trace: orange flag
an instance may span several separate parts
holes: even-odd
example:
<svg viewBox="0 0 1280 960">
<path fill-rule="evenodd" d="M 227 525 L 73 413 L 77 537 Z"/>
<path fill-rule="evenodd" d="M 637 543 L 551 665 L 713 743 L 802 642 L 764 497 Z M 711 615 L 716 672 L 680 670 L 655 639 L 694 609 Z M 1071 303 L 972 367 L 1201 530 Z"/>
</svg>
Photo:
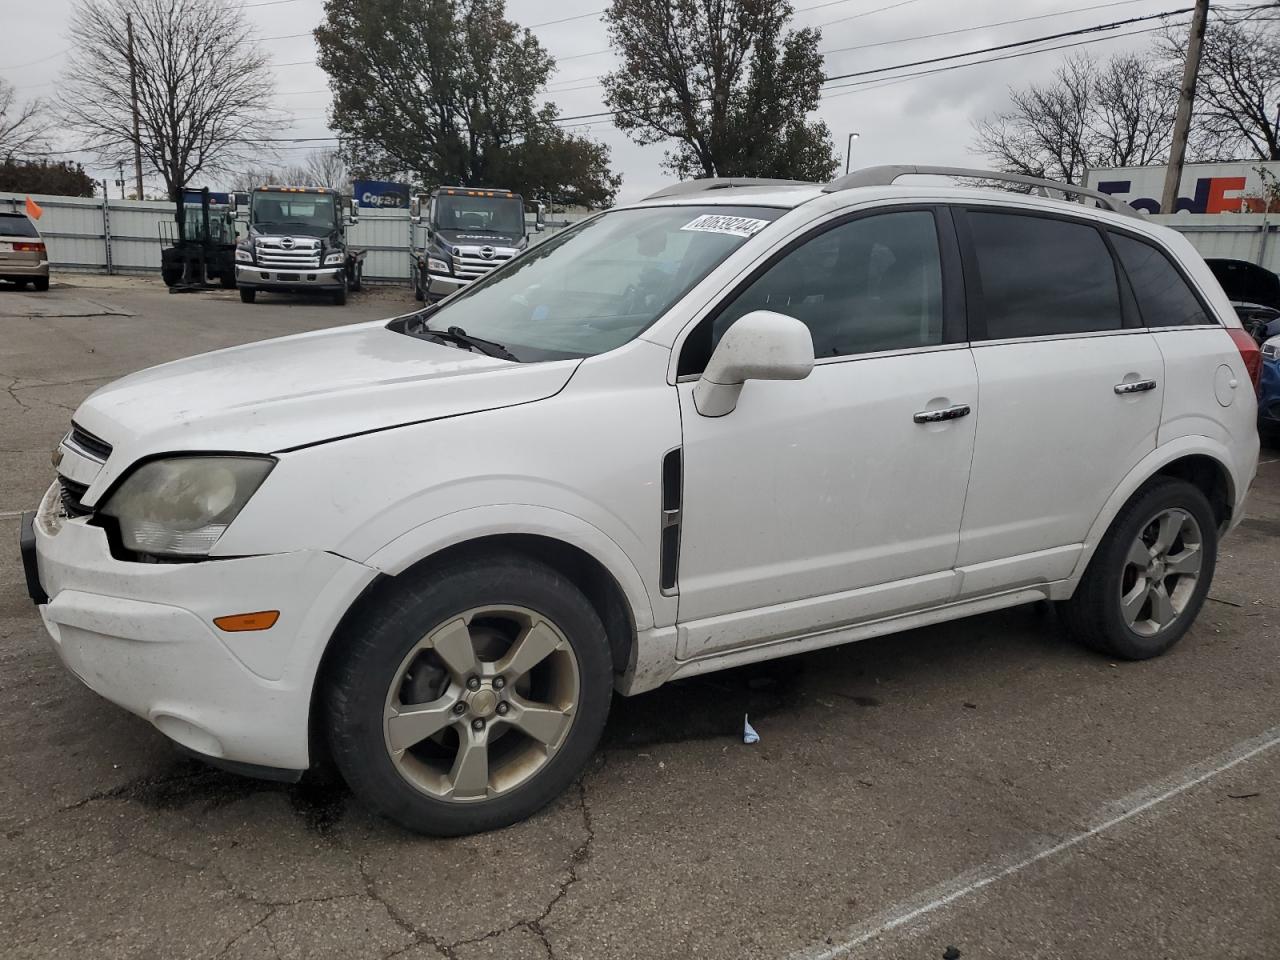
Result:
<svg viewBox="0 0 1280 960">
<path fill-rule="evenodd" d="M 27 195 L 25 202 L 25 210 L 27 215 L 32 219 L 37 220 L 41 218 L 43 211 L 41 207 Z"/>
</svg>

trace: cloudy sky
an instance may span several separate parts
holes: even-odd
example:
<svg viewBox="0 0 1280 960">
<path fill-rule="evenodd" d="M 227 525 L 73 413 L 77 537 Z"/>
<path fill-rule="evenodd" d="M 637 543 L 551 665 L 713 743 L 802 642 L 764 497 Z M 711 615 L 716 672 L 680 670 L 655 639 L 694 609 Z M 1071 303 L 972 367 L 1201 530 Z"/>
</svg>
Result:
<svg viewBox="0 0 1280 960">
<path fill-rule="evenodd" d="M 820 27 L 827 75 L 873 70 L 1185 7 L 1189 0 L 865 0 L 794 0 L 794 25 Z M 1046 77 L 1068 50 L 1045 50 L 1031 55 L 920 76 L 903 77 L 931 67 L 902 68 L 858 79 L 832 82 L 817 113 L 833 131 L 842 158 L 848 133 L 860 133 L 853 147 L 853 164 L 899 163 L 973 164 L 971 121 L 1003 106 L 1008 86 Z M 530 27 L 559 64 L 547 94 L 566 118 L 603 111 L 597 77 L 615 65 L 598 12 L 607 0 L 507 0 L 508 17 Z M 325 74 L 315 65 L 315 45 L 308 34 L 321 20 L 323 0 L 245 0 L 245 14 L 255 26 L 275 66 L 280 94 L 278 104 L 292 120 L 280 137 L 320 137 L 332 134 L 325 121 L 329 98 Z M 16 85 L 20 99 L 53 95 L 67 45 L 65 26 L 73 0 L 0 0 L 5 28 L 0 74 Z M 660 168 L 664 148 L 636 146 L 604 120 L 572 127 L 610 145 L 614 169 L 624 174 L 620 201 L 634 200 L 670 179 Z M 1121 28 L 1082 48 L 1100 55 L 1149 45 L 1155 20 Z M 281 146 L 280 161 L 302 159 L 315 144 Z M 95 177 L 115 180 L 116 170 L 101 168 L 87 155 L 79 157 Z M 1045 42 L 1006 53 L 1045 48 L 1092 38 L 1078 37 Z M 1187 18 L 1179 15 L 1168 22 L 1184 23 Z"/>
</svg>

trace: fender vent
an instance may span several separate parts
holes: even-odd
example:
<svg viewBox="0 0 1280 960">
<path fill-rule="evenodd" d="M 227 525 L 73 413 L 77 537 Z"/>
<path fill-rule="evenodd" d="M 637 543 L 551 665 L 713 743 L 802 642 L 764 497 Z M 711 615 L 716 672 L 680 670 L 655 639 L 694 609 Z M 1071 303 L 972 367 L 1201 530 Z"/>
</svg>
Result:
<svg viewBox="0 0 1280 960">
<path fill-rule="evenodd" d="M 682 457 L 680 448 L 675 448 L 664 456 L 662 467 L 662 502 L 660 556 L 660 586 L 663 593 L 674 592 L 677 580 L 680 537 L 682 482 Z"/>
</svg>

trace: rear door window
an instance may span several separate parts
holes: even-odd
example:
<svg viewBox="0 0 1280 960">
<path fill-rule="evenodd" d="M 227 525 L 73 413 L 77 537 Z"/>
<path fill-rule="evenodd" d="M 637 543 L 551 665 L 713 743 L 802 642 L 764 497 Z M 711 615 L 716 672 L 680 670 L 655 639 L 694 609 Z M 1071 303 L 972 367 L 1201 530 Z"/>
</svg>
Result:
<svg viewBox="0 0 1280 960">
<path fill-rule="evenodd" d="M 973 258 L 981 288 L 980 322 L 971 331 L 974 339 L 1026 338 L 1119 330 L 1124 326 L 1119 286 L 1114 262 L 1100 231 L 1090 224 L 1038 216 L 969 209 L 966 214 Z M 985 337 L 980 323 L 985 320 Z"/>
<path fill-rule="evenodd" d="M 14 236 L 21 237 L 37 238 L 39 234 L 35 227 L 25 215 L 19 214 L 0 214 L 0 235 L 12 237 Z"/>
<path fill-rule="evenodd" d="M 1159 327 L 1210 324 L 1215 322 L 1209 315 L 1182 275 L 1165 254 L 1152 245 L 1125 235 L 1112 232 L 1110 236 L 1133 291 L 1144 323 L 1148 327 Z"/>
</svg>

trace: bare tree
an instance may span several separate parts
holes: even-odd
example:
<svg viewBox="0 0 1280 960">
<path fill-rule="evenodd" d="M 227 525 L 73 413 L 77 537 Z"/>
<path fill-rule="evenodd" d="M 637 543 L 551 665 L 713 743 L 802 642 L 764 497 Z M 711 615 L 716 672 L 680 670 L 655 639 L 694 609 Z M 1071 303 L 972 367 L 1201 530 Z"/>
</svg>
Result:
<svg viewBox="0 0 1280 960">
<path fill-rule="evenodd" d="M 1192 149 L 1201 159 L 1239 159 L 1243 157 L 1280 161 L 1280 29 L 1280 22 L 1269 18 L 1235 20 L 1216 18 L 1211 20 L 1206 32 L 1196 91 L 1191 133 Z M 1167 61 L 1180 64 L 1185 54 L 1187 35 L 1169 31 L 1157 43 L 1157 50 Z"/>
<path fill-rule="evenodd" d="M 263 152 L 270 129 L 267 109 L 274 85 L 267 57 L 256 45 L 242 9 L 228 0 L 76 0 L 68 30 L 72 49 L 61 83 L 62 113 L 69 127 L 81 133 L 105 163 L 132 162 L 133 147 L 129 56 L 125 17 L 132 17 L 140 119 L 140 145 L 145 164 L 158 173 L 173 198 L 197 176 L 228 169 L 231 164 Z"/>
<path fill-rule="evenodd" d="M 301 163 L 288 164 L 276 167 L 261 165 L 252 165 L 241 170 L 233 176 L 231 190 L 246 191 L 268 184 L 299 186 L 326 187 L 340 193 L 350 193 L 351 179 L 348 168 L 336 149 L 312 151 Z"/>
<path fill-rule="evenodd" d="M 47 149 L 47 123 L 43 118 L 44 104 L 39 100 L 32 100 L 19 105 L 13 85 L 0 77 L 0 161 L 7 161 L 20 157 L 27 157 L 42 153 Z"/>
<path fill-rule="evenodd" d="M 1006 171 L 1080 184 L 1087 169 L 1159 163 L 1167 157 L 1176 102 L 1176 86 L 1171 87 L 1162 65 L 1138 54 L 1119 54 L 1101 63 L 1086 54 L 1066 58 L 1048 83 L 1010 90 L 1010 108 L 975 124 L 975 148 Z"/>
<path fill-rule="evenodd" d="M 343 157 L 337 149 L 325 149 L 312 152 L 305 161 L 307 179 L 305 185 L 327 187 L 337 192 L 345 194 L 350 192 L 352 183 L 351 173 Z"/>
</svg>

